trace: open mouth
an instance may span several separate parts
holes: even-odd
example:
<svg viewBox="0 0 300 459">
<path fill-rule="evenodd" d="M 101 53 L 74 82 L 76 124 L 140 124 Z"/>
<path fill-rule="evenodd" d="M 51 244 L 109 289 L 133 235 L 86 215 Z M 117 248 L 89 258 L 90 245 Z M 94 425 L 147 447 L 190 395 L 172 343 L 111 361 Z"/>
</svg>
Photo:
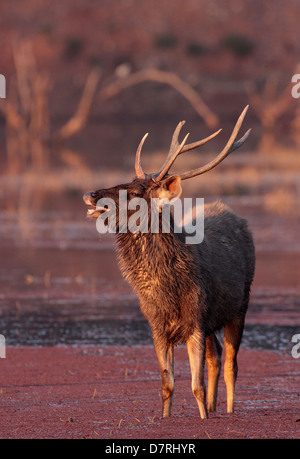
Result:
<svg viewBox="0 0 300 459">
<path fill-rule="evenodd" d="M 109 206 L 99 206 L 95 205 L 97 206 L 93 206 L 93 208 L 87 210 L 87 216 L 90 217 L 94 218 L 98 218 L 101 213 L 111 210 L 107 207 Z"/>
<path fill-rule="evenodd" d="M 110 210 L 107 205 L 102 206 L 95 204 L 94 196 L 90 196 L 93 194 L 93 195 L 97 194 L 94 192 L 89 192 L 84 194 L 83 199 L 84 202 L 87 206 L 92 207 L 87 210 L 87 216 L 90 217 L 95 218 L 99 217 L 102 213 Z"/>
</svg>

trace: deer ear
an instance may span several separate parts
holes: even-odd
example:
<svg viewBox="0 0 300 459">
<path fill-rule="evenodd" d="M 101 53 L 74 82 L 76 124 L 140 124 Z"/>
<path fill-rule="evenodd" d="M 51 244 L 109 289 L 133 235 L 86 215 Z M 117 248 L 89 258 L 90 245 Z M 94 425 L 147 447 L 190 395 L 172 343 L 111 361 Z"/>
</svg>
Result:
<svg viewBox="0 0 300 459">
<path fill-rule="evenodd" d="M 173 202 L 181 196 L 182 190 L 181 183 L 181 179 L 178 175 L 174 175 L 170 177 L 169 177 L 163 181 L 162 180 L 160 188 L 158 192 L 158 197 L 161 199 L 165 198 L 169 200 L 171 202 Z"/>
</svg>

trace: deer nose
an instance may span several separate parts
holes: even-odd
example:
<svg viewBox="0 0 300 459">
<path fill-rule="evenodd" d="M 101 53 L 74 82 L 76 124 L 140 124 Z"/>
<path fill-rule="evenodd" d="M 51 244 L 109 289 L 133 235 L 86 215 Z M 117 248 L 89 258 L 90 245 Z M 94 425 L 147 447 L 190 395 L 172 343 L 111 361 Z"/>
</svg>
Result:
<svg viewBox="0 0 300 459">
<path fill-rule="evenodd" d="M 95 192 L 88 192 L 83 195 L 83 201 L 87 204 L 92 204 L 91 201 L 91 200 L 96 198 L 97 197 L 97 193 Z"/>
</svg>

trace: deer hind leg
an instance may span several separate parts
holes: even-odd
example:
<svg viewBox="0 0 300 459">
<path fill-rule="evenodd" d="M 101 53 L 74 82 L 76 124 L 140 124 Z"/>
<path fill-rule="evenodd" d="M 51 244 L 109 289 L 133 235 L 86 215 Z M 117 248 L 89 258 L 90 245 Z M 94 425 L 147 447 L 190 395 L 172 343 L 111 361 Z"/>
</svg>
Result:
<svg viewBox="0 0 300 459">
<path fill-rule="evenodd" d="M 208 417 L 206 405 L 206 394 L 204 378 L 205 349 L 205 338 L 199 333 L 195 332 L 194 334 L 190 336 L 186 342 L 187 349 L 190 363 L 192 378 L 192 389 L 198 405 L 201 418 L 204 419 Z"/>
<path fill-rule="evenodd" d="M 242 336 L 244 325 L 244 317 L 235 317 L 232 321 L 225 325 L 224 330 L 225 357 L 224 372 L 224 379 L 226 384 L 227 394 L 227 412 L 231 414 L 234 410 L 234 389 L 238 371 L 237 359 L 237 355 Z"/>
<path fill-rule="evenodd" d="M 172 400 L 174 392 L 174 350 L 172 345 L 165 343 L 164 344 L 159 340 L 154 338 L 154 343 L 155 349 L 159 364 L 161 376 L 161 380 L 162 398 L 163 405 L 162 414 L 163 418 L 168 418 L 171 414 L 171 410 Z"/>
<path fill-rule="evenodd" d="M 222 347 L 214 333 L 206 338 L 206 355 L 205 355 L 208 372 L 208 378 L 207 401 L 207 408 L 210 413 L 216 410 L 217 394 L 219 377 L 221 368 L 221 361 Z"/>
</svg>

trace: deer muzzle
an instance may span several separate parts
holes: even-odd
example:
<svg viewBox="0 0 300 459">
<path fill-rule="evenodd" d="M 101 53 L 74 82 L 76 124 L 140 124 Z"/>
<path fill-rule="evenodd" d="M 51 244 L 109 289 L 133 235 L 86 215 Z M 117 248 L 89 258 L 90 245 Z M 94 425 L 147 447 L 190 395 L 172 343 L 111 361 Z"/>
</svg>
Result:
<svg viewBox="0 0 300 459">
<path fill-rule="evenodd" d="M 83 200 L 85 204 L 92 207 L 92 209 L 88 209 L 87 213 L 87 217 L 98 218 L 101 213 L 110 210 L 105 206 L 98 206 L 97 203 L 100 197 L 98 193 L 94 192 L 88 192 L 83 195 Z"/>
</svg>

